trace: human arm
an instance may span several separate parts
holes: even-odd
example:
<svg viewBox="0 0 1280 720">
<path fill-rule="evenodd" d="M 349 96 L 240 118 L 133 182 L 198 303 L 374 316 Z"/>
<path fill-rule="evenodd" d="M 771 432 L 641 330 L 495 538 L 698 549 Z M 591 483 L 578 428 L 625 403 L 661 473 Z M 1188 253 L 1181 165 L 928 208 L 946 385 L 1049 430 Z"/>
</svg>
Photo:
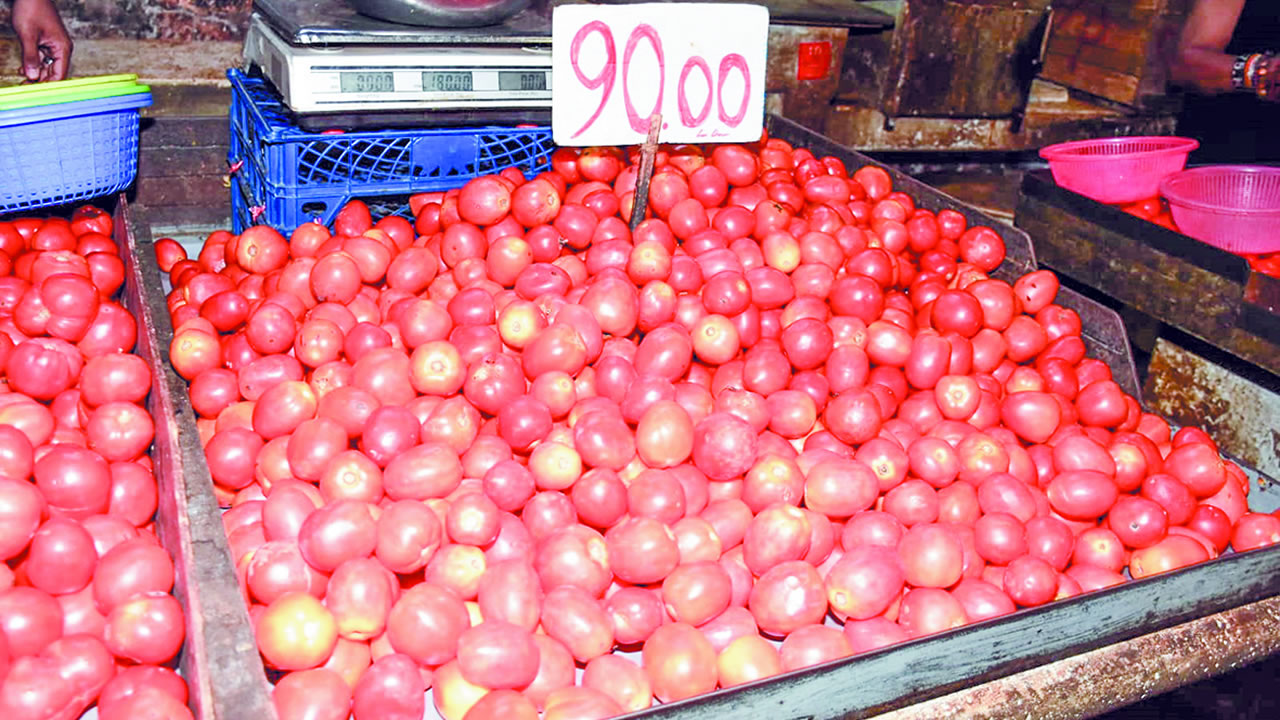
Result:
<svg viewBox="0 0 1280 720">
<path fill-rule="evenodd" d="M 12 0 L 12 25 L 18 38 L 21 50 L 21 66 L 23 74 L 29 81 L 38 82 L 66 79 L 72 50 L 72 42 L 52 0 Z"/>
</svg>

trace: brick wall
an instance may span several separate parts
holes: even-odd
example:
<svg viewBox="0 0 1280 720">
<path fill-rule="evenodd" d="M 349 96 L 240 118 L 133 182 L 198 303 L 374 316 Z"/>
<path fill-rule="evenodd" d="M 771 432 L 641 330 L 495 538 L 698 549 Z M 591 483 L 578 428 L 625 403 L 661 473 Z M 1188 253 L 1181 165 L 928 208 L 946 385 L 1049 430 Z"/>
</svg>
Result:
<svg viewBox="0 0 1280 720">
<path fill-rule="evenodd" d="M 252 0 L 54 0 L 73 39 L 90 38 L 123 38 L 177 40 L 240 40 L 247 23 Z M 10 22 L 10 8 L 8 3 L 0 3 L 0 25 L 7 30 Z"/>
</svg>

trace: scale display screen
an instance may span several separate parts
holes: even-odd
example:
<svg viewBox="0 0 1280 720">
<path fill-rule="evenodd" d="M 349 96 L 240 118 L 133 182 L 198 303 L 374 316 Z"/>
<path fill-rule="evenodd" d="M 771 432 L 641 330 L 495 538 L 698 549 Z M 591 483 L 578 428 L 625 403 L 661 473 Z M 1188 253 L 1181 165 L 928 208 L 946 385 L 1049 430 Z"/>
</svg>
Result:
<svg viewBox="0 0 1280 720">
<path fill-rule="evenodd" d="M 470 71 L 454 72 L 434 72 L 422 72 L 422 88 L 427 91 L 448 92 L 468 92 L 473 91 L 473 76 Z"/>
<path fill-rule="evenodd" d="M 545 72 L 532 72 L 507 71 L 499 73 L 499 89 L 503 91 L 545 91 L 547 87 L 547 76 Z"/>
<path fill-rule="evenodd" d="M 394 76 L 392 72 L 340 72 L 340 92 L 345 93 L 363 93 L 394 92 Z"/>
</svg>

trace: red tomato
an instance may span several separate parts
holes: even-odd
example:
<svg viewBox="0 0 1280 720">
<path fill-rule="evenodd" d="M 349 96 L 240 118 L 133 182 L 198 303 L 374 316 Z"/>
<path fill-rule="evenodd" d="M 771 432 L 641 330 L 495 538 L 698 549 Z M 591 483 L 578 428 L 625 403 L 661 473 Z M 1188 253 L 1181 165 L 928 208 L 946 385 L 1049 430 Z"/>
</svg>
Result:
<svg viewBox="0 0 1280 720">
<path fill-rule="evenodd" d="M 666 624 L 653 633 L 643 646 L 643 665 L 655 695 L 660 701 L 667 702 L 682 699 L 715 689 L 718 679 L 715 651 L 703 635 L 690 625 L 679 622 Z"/>
</svg>

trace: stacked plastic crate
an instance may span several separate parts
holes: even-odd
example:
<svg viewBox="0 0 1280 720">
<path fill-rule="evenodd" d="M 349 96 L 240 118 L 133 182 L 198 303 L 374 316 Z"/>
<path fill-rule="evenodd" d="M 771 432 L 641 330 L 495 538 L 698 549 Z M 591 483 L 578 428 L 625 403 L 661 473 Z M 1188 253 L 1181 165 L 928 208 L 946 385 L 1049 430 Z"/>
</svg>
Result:
<svg viewBox="0 0 1280 720">
<path fill-rule="evenodd" d="M 237 233 L 250 225 L 267 223 L 286 233 L 300 224 L 316 219 L 328 225 L 345 202 L 358 198 L 369 204 L 375 219 L 394 214 L 409 217 L 408 197 L 413 194 L 459 187 L 471 178 L 515 166 L 532 175 L 549 168 L 549 156 L 554 148 L 550 127 L 484 127 L 308 132 L 296 126 L 277 94 L 265 81 L 234 69 L 227 72 L 232 85 L 230 149 L 232 216 Z"/>
</svg>

